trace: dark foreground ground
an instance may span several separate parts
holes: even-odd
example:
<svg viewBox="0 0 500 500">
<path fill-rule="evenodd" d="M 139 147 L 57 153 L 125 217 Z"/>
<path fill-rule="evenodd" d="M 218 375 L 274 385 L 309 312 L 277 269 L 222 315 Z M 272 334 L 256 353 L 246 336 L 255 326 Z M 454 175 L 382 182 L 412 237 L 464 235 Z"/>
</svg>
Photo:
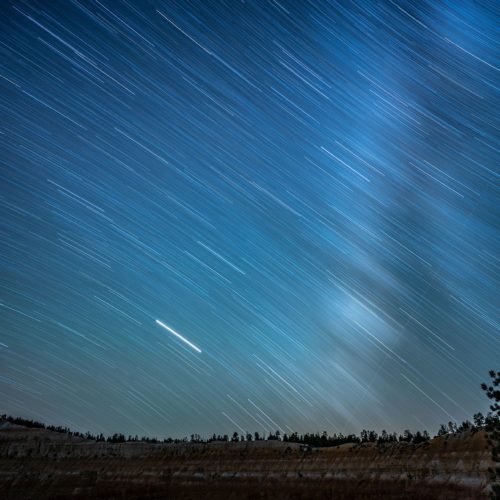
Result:
<svg viewBox="0 0 500 500">
<path fill-rule="evenodd" d="M 99 443 L 39 429 L 9 427 L 0 428 L 0 499 L 28 499 L 67 498 L 90 499 L 104 498 L 129 499 L 316 499 L 471 499 L 489 498 L 489 467 L 493 466 L 484 432 L 441 437 L 420 445 L 401 443 L 382 446 L 368 445 L 347 445 L 304 452 L 296 445 L 278 442 L 159 445 L 140 443 L 109 444 Z"/>
</svg>

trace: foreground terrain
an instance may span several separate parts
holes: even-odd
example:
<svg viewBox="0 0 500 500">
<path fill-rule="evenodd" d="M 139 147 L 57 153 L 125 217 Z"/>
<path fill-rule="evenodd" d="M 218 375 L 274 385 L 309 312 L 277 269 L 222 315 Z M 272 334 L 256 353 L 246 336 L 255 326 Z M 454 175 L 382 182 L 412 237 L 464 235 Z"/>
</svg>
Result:
<svg viewBox="0 0 500 500">
<path fill-rule="evenodd" d="M 358 445 L 347 444 L 330 448 L 303 450 L 299 445 L 277 441 L 195 444 L 152 444 L 137 442 L 115 444 L 88 440 L 42 429 L 34 429 L 0 423 L 0 498 L 7 499 L 79 498 L 83 499 L 102 498 L 234 499 L 257 498 L 288 499 L 354 498 L 409 499 L 474 499 L 489 498 L 488 468 L 493 466 L 484 431 L 443 436 L 422 444 L 394 443 L 377 446 L 373 443 Z"/>
</svg>

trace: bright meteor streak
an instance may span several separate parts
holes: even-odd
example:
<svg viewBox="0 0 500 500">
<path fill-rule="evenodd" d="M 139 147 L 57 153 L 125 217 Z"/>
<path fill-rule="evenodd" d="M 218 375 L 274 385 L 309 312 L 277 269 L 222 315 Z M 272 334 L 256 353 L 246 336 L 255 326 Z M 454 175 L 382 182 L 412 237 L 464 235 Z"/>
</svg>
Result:
<svg viewBox="0 0 500 500">
<path fill-rule="evenodd" d="M 188 345 L 197 352 L 200 353 L 202 352 L 199 348 L 184 337 L 171 328 L 160 321 L 156 319 L 156 323 L 163 327 L 164 328 L 177 337 L 182 341 Z"/>
</svg>

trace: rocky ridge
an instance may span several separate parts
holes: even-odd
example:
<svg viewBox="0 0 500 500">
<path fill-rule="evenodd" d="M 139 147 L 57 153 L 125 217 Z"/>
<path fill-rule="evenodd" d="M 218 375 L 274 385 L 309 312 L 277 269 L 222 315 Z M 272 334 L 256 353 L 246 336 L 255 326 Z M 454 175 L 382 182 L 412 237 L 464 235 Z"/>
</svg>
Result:
<svg viewBox="0 0 500 500">
<path fill-rule="evenodd" d="M 31 429 L 11 425 L 0 427 L 0 497 L 7 499 L 22 498 L 219 498 L 223 499 L 266 498 L 280 499 L 339 498 L 429 498 L 472 499 L 489 498 L 489 468 L 494 466 L 484 431 L 443 436 L 422 444 L 394 443 L 377 446 L 373 443 L 304 450 L 296 444 L 273 441 L 227 443 L 215 442 L 206 444 L 184 443 L 180 444 L 120 443 L 97 442 L 41 429 Z"/>
</svg>

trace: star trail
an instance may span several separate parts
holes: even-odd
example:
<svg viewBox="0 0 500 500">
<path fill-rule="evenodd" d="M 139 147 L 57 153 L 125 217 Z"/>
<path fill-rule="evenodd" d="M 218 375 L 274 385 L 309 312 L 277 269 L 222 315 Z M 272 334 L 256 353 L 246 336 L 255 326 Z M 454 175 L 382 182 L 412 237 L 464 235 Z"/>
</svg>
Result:
<svg viewBox="0 0 500 500">
<path fill-rule="evenodd" d="M 156 319 L 156 323 L 178 338 L 187 345 L 197 352 L 200 353 L 203 351 L 193 344 L 188 340 L 180 334 L 170 327 L 166 325 L 162 322 Z"/>
<path fill-rule="evenodd" d="M 7 0 L 0 5 L 0 170 L 1 251 L 0 296 L 0 411 L 85 431 L 175 436 L 242 431 L 357 432 L 361 429 L 437 429 L 439 423 L 467 418 L 488 408 L 479 386 L 500 359 L 498 327 L 498 46 L 494 2 L 331 1 L 27 1 Z"/>
</svg>

